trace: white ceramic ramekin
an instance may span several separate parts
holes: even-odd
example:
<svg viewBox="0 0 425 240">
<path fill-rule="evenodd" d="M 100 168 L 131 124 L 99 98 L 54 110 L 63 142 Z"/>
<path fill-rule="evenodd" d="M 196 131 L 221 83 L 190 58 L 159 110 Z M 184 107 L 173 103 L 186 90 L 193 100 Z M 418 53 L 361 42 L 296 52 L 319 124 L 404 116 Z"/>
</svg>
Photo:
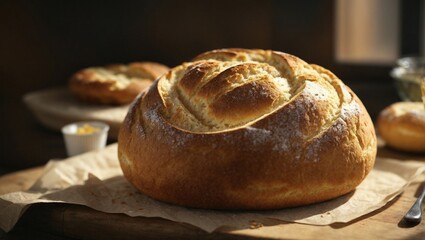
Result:
<svg viewBox="0 0 425 240">
<path fill-rule="evenodd" d="M 109 127 L 107 124 L 101 122 L 89 121 L 82 122 L 78 122 L 69 124 L 61 128 L 63 134 L 67 152 L 68 156 L 72 156 L 80 154 L 86 152 L 98 149 L 104 148 L 106 144 Z M 86 130 L 88 125 L 89 130 L 93 130 L 85 133 L 79 133 L 77 129 L 85 128 Z"/>
</svg>

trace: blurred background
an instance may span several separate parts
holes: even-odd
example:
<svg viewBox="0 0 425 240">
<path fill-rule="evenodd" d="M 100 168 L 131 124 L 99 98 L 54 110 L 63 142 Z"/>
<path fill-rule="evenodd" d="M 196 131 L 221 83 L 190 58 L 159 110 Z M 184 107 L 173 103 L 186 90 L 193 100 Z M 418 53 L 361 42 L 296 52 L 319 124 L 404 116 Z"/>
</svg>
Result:
<svg viewBox="0 0 425 240">
<path fill-rule="evenodd" d="M 47 129 L 38 123 L 22 101 L 23 94 L 58 86 L 65 86 L 70 76 L 79 69 L 91 66 L 98 66 L 113 63 L 126 63 L 134 61 L 156 61 L 172 67 L 205 51 L 230 47 L 272 49 L 293 54 L 310 63 L 315 63 L 331 70 L 349 86 L 361 98 L 374 120 L 383 108 L 393 102 L 400 101 L 389 73 L 398 57 L 412 55 L 424 55 L 425 50 L 424 23 L 425 7 L 424 0 L 355 0 L 299 0 L 295 1 L 273 0 L 228 0 L 184 1 L 162 0 L 136 1 L 56 1 L 50 0 L 38 1 L 2 0 L 0 4 L 0 56 L 1 124 L 2 128 L 0 168 L 0 174 L 16 170 L 44 164 L 50 159 L 66 157 L 61 134 Z"/>
</svg>

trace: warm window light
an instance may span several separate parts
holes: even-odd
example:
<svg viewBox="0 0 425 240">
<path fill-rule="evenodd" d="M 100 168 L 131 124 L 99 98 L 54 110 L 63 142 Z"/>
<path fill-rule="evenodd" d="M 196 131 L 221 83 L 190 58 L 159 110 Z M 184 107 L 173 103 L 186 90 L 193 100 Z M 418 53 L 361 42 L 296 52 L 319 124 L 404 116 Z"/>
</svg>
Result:
<svg viewBox="0 0 425 240">
<path fill-rule="evenodd" d="M 351 63 L 374 64 L 393 64 L 399 56 L 399 0 L 336 0 L 336 42 L 335 57 L 338 62 Z"/>
</svg>

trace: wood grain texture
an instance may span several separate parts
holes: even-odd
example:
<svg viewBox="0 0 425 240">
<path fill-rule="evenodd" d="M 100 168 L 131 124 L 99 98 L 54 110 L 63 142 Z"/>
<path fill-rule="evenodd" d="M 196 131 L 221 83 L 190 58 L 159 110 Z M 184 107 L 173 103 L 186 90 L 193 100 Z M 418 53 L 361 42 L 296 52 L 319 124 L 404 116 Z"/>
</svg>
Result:
<svg viewBox="0 0 425 240">
<path fill-rule="evenodd" d="M 63 239 L 69 238 L 88 239 L 132 239 L 136 238 L 151 239 L 273 239 L 397 239 L 425 239 L 425 220 L 415 226 L 406 224 L 402 219 L 405 213 L 416 199 L 421 182 L 414 182 L 406 189 L 404 193 L 390 202 L 385 207 L 346 224 L 337 223 L 326 226 L 314 226 L 280 221 L 271 219 L 266 222 L 258 223 L 259 228 L 235 229 L 224 227 L 211 234 L 188 224 L 178 223 L 159 218 L 129 217 L 123 214 L 115 214 L 103 213 L 84 206 L 61 204 L 36 204 L 29 208 L 11 233 L 5 235 L 11 239 L 21 239 L 31 233 L 44 238 Z M 42 172 L 42 168 L 40 167 L 7 175 L 0 177 L 0 193 L 23 190 L 28 188 Z M 425 156 L 409 155 L 386 148 L 380 147 L 377 155 L 383 157 L 392 157 L 400 159 L 412 159 L 425 160 Z"/>
<path fill-rule="evenodd" d="M 32 168 L 25 170 L 13 173 L 7 174 L 3 176 L 0 177 L 0 195 L 12 192 L 25 190 L 29 188 L 34 182 L 42 173 L 43 169 L 43 167 L 35 167 L 37 168 Z"/>
</svg>

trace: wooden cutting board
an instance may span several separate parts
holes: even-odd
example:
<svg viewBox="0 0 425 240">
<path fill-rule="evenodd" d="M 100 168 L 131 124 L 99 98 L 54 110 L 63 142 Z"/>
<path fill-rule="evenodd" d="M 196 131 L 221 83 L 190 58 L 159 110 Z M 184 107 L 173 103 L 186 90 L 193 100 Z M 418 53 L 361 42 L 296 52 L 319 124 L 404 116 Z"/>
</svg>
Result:
<svg viewBox="0 0 425 240">
<path fill-rule="evenodd" d="M 130 217 L 123 214 L 110 214 L 97 211 L 84 206 L 64 204 L 37 204 L 30 207 L 13 230 L 6 236 L 16 237 L 39 236 L 58 239 L 70 238 L 87 239 L 132 239 L 136 238 L 151 239 L 256 239 L 260 238 L 291 239 L 418 239 L 425 239 L 425 220 L 416 226 L 404 223 L 402 217 L 416 199 L 418 189 L 422 183 L 416 182 L 408 187 L 405 192 L 382 208 L 347 224 L 334 224 L 327 226 L 314 226 L 302 224 L 290 223 L 275 220 L 259 223 L 253 223 L 251 228 L 241 229 L 222 228 L 213 233 L 209 233 L 187 224 L 173 222 L 165 219 L 140 217 Z M 42 172 L 41 167 L 10 174 L 0 177 L 0 194 L 27 189 Z M 425 161 L 425 157 L 394 152 L 380 147 L 379 156 L 392 157 L 400 159 L 417 159 Z"/>
<path fill-rule="evenodd" d="M 68 89 L 67 87 L 58 87 L 29 93 L 24 96 L 23 100 L 39 122 L 47 128 L 60 132 L 62 127 L 70 123 L 82 121 L 98 121 L 106 123 L 110 126 L 108 137 L 111 140 L 116 140 L 118 135 L 119 128 L 128 111 L 129 105 L 116 106 L 84 103 L 76 99 Z"/>
</svg>

